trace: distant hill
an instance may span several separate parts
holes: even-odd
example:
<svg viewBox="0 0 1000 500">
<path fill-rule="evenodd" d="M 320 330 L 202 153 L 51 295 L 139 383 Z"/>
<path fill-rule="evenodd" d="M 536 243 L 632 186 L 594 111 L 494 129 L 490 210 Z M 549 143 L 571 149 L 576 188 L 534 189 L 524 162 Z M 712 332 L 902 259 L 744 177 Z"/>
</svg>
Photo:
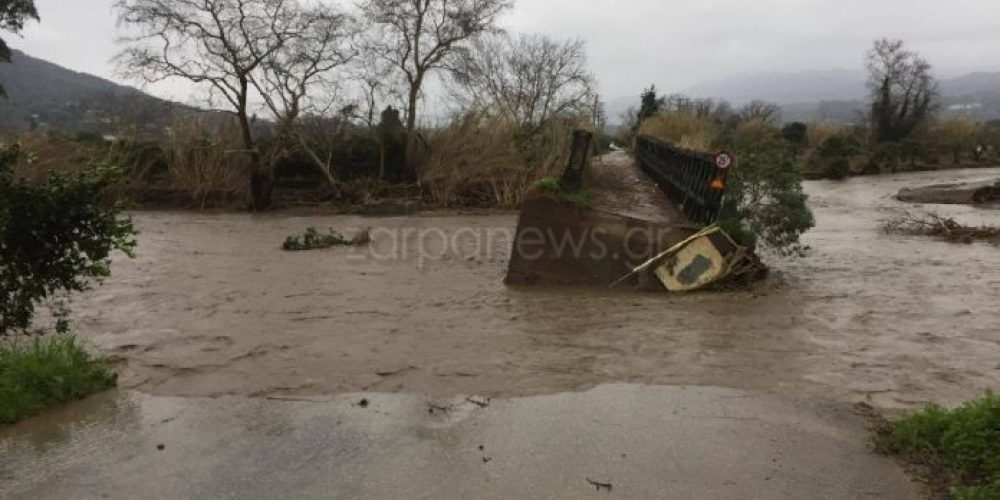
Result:
<svg viewBox="0 0 1000 500">
<path fill-rule="evenodd" d="M 736 107 L 755 99 L 762 99 L 782 105 L 784 121 L 804 121 L 823 120 L 844 123 L 855 122 L 865 110 L 867 94 L 864 71 L 835 70 L 753 74 L 702 83 L 679 92 L 694 98 L 708 97 L 727 100 Z M 977 72 L 955 78 L 939 80 L 942 102 L 942 115 L 947 116 L 962 115 L 981 120 L 1000 120 L 1000 72 Z M 629 107 L 638 104 L 638 96 L 609 101 L 609 116 L 613 118 Z"/>
<path fill-rule="evenodd" d="M 940 82 L 941 91 L 943 95 L 955 98 L 966 96 L 993 96 L 1000 93 L 1000 72 L 976 72 L 956 78 L 948 79 Z"/>
<path fill-rule="evenodd" d="M 194 108 L 153 97 L 134 88 L 117 84 L 108 80 L 84 73 L 76 72 L 14 50 L 11 64 L 0 64 L 0 82 L 6 89 L 8 96 L 6 100 L 0 99 L 0 132 L 13 133 L 36 129 L 55 129 L 68 132 L 107 135 L 120 131 L 123 125 L 135 124 L 143 135 L 158 136 L 172 122 L 177 113 L 189 113 L 199 111 Z"/>
<path fill-rule="evenodd" d="M 723 98 L 737 106 L 744 104 L 752 100 L 760 99 L 784 105 L 808 102 L 831 101 L 846 101 L 863 97 L 865 92 L 865 74 L 860 71 L 836 69 L 821 71 L 808 71 L 788 73 L 762 73 L 732 77 L 716 81 L 701 83 L 680 92 L 693 97 L 708 97 Z"/>
</svg>

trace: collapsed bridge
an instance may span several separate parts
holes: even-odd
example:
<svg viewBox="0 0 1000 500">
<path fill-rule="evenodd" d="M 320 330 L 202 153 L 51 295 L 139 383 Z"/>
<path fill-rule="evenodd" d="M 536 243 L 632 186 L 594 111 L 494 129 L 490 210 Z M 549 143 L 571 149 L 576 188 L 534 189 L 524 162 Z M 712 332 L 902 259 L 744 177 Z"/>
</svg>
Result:
<svg viewBox="0 0 1000 500">
<path fill-rule="evenodd" d="M 643 264 L 699 234 L 702 229 L 717 222 L 721 213 L 729 171 L 735 162 L 729 153 L 710 155 L 685 150 L 647 136 L 638 137 L 634 160 L 621 150 L 599 158 L 590 165 L 590 134 L 577 131 L 569 164 L 557 188 L 546 186 L 536 188 L 526 197 L 519 221 L 506 282 L 511 285 L 612 285 Z M 729 254 L 737 248 L 724 234 L 712 237 L 707 246 L 720 246 L 719 254 Z M 711 265 L 700 262 L 701 275 L 711 270 Z M 631 281 L 637 285 L 643 281 L 640 275 Z"/>
</svg>

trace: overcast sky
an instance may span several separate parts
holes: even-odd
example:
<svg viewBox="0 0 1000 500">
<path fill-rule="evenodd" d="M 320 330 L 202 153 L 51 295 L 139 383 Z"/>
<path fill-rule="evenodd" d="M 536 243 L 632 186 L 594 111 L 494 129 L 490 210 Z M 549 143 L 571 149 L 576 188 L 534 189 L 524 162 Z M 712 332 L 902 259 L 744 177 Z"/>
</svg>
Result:
<svg viewBox="0 0 1000 500">
<path fill-rule="evenodd" d="M 504 18 L 503 25 L 513 31 L 544 33 L 559 37 L 578 37 L 587 41 L 591 65 L 606 100 L 636 94 L 653 81 L 666 92 L 679 91 L 700 82 L 746 73 L 840 68 L 861 69 L 863 54 L 874 39 L 884 36 L 902 38 L 931 61 L 940 76 L 952 76 L 973 70 L 1000 70 L 1000 0 L 520 0 L 513 11 Z M 10 39 L 14 47 L 72 69 L 116 79 L 109 61 L 116 51 L 114 14 L 109 0 L 36 0 L 43 22 L 31 24 L 20 39 Z M 151 89 L 156 94 L 191 103 L 190 89 L 179 84 Z"/>
</svg>

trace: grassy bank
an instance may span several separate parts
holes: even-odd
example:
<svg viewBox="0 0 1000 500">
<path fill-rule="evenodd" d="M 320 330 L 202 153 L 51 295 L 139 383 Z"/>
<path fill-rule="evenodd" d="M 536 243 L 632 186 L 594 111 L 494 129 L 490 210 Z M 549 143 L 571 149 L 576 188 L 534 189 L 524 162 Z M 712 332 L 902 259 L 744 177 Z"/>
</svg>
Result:
<svg viewBox="0 0 1000 500">
<path fill-rule="evenodd" d="M 116 382 L 116 374 L 102 361 L 93 357 L 85 351 L 73 336 L 59 335 L 50 337 L 26 339 L 14 339 L 0 343 L 0 424 L 9 424 L 36 414 L 50 406 L 78 399 L 114 386 Z"/>
<path fill-rule="evenodd" d="M 1000 500 L 1000 395 L 990 394 L 953 410 L 934 405 L 894 422 L 886 422 L 879 430 L 875 443 L 881 452 L 898 456 L 918 466 L 926 475 L 938 498 L 953 498 L 957 500 Z"/>
</svg>

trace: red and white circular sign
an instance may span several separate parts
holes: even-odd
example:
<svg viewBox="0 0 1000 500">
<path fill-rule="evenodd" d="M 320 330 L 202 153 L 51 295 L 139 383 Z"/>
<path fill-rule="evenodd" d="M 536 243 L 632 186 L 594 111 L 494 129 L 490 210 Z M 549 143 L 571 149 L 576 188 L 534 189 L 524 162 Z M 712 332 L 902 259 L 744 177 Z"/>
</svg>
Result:
<svg viewBox="0 0 1000 500">
<path fill-rule="evenodd" d="M 727 170 L 733 166 L 734 160 L 733 156 L 729 153 L 725 151 L 721 151 L 715 155 L 715 164 L 719 170 Z"/>
</svg>

